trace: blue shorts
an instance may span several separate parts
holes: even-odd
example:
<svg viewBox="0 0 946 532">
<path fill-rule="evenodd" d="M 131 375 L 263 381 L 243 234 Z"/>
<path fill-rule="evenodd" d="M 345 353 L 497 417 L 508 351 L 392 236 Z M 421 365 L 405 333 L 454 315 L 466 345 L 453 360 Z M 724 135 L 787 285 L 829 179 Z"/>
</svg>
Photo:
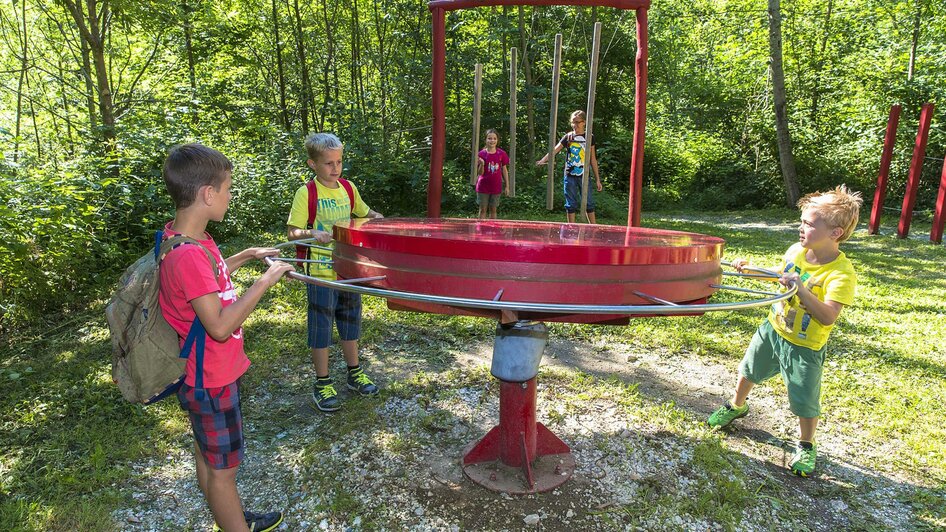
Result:
<svg viewBox="0 0 946 532">
<path fill-rule="evenodd" d="M 581 198 L 582 176 L 575 176 L 566 174 L 564 178 L 564 187 L 565 207 L 566 213 L 576 213 L 581 211 Z M 595 212 L 595 206 L 594 195 L 595 183 L 591 182 L 589 177 L 587 208 L 587 212 L 591 213 Z"/>
<path fill-rule="evenodd" d="M 238 466 L 244 457 L 245 442 L 242 427 L 242 418 L 239 385 L 238 381 L 222 387 L 206 388 L 201 400 L 196 397 L 195 389 L 185 383 L 181 385 L 177 392 L 178 399 L 182 409 L 188 413 L 194 437 L 202 455 L 210 466 L 215 469 L 226 469 Z"/>
<path fill-rule="evenodd" d="M 328 347 L 332 345 L 332 329 L 334 321 L 341 341 L 357 340 L 360 338 L 362 306 L 361 295 L 348 292 L 343 292 L 330 288 L 308 284 L 307 289 L 308 311 L 307 326 L 309 347 L 319 349 Z"/>
</svg>

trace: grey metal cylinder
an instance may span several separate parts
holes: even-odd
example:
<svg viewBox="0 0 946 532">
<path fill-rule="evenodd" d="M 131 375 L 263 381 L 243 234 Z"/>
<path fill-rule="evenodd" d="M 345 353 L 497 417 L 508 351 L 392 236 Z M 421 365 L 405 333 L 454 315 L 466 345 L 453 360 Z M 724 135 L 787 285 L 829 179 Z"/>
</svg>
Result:
<svg viewBox="0 0 946 532">
<path fill-rule="evenodd" d="M 510 326 L 497 325 L 491 368 L 491 374 L 502 381 L 511 382 L 525 382 L 536 376 L 548 338 L 548 329 L 543 322 L 519 321 Z"/>
</svg>

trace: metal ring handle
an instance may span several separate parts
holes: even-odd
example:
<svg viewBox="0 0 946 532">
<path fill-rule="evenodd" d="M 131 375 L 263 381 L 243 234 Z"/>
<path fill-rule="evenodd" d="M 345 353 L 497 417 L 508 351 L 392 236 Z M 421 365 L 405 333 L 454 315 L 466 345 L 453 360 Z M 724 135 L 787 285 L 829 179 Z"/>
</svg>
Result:
<svg viewBox="0 0 946 532">
<path fill-rule="evenodd" d="M 793 297 L 798 289 L 794 286 L 781 293 L 749 289 L 724 285 L 710 285 L 721 290 L 729 290 L 763 296 L 761 299 L 739 302 L 665 305 L 666 304 L 644 305 L 574 305 L 501 301 L 422 294 L 363 286 L 342 281 L 327 281 L 292 271 L 285 274 L 290 278 L 318 286 L 322 286 L 343 291 L 384 298 L 418 302 L 432 303 L 456 307 L 527 312 L 536 312 L 558 314 L 605 314 L 628 315 L 675 315 L 738 310 L 764 306 Z M 275 260 L 267 256 L 263 261 L 270 266 Z M 290 243 L 283 243 L 273 247 L 285 247 Z M 775 274 L 766 270 L 765 273 Z"/>
</svg>

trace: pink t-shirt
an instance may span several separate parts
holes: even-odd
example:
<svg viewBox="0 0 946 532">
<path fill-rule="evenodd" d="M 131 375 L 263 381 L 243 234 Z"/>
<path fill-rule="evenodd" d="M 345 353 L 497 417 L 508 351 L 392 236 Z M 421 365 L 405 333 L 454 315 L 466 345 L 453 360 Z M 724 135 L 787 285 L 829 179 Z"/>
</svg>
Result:
<svg viewBox="0 0 946 532">
<path fill-rule="evenodd" d="M 191 300 L 216 292 L 223 308 L 235 302 L 237 298 L 227 267 L 218 248 L 210 235 L 205 233 L 206 238 L 198 241 L 215 257 L 220 275 L 216 280 L 207 255 L 199 246 L 186 244 L 177 247 L 167 254 L 159 268 L 160 279 L 159 302 L 165 319 L 178 334 L 182 346 L 196 316 Z M 225 341 L 220 342 L 207 335 L 205 345 L 203 384 L 205 388 L 226 386 L 234 382 L 246 372 L 251 363 L 245 354 L 242 327 L 235 331 Z M 195 387 L 196 359 L 192 351 L 186 365 L 185 383 Z M 165 227 L 165 238 L 180 234 L 171 230 L 169 222 Z"/>
<path fill-rule="evenodd" d="M 483 174 L 479 176 L 475 188 L 478 193 L 491 194 L 502 194 L 503 186 L 502 168 L 509 165 L 509 158 L 504 150 L 497 148 L 494 153 L 489 153 L 485 148 L 479 152 L 479 158 L 484 161 L 484 165 Z"/>
</svg>

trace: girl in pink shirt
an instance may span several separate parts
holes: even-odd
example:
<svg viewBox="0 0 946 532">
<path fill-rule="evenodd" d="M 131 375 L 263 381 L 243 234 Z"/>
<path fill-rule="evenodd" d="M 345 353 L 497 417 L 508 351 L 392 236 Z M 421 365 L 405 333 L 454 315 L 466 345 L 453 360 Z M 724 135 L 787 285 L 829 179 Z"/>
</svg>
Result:
<svg viewBox="0 0 946 532">
<path fill-rule="evenodd" d="M 499 136 L 495 129 L 488 129 L 486 133 L 486 148 L 479 152 L 477 170 L 479 174 L 476 185 L 477 201 L 479 208 L 478 218 L 482 219 L 487 218 L 487 211 L 491 219 L 497 218 L 497 211 L 500 195 L 504 191 L 507 196 L 510 194 L 508 172 L 509 158 L 506 152 L 498 147 Z"/>
</svg>

